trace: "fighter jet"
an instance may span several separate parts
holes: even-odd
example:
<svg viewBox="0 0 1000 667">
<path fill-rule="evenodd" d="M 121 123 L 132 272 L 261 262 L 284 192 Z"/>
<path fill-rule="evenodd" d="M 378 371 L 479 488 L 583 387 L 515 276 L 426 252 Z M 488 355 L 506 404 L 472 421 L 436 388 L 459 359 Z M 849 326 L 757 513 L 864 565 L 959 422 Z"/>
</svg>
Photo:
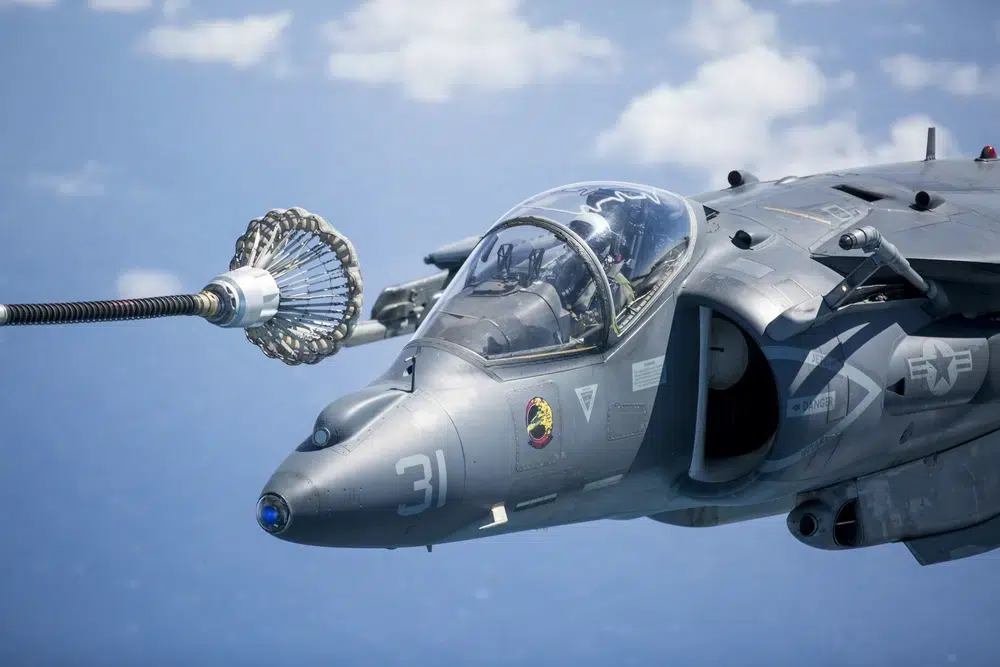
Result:
<svg viewBox="0 0 1000 667">
<path fill-rule="evenodd" d="M 480 235 L 444 247 L 423 259 L 435 273 L 381 291 L 367 320 L 340 327 L 315 352 L 410 335 L 394 363 L 363 389 L 330 402 L 262 488 L 255 515 L 263 531 L 294 544 L 356 548 L 425 547 L 582 522 L 647 518 L 672 526 L 706 527 L 785 514 L 789 531 L 806 546 L 840 551 L 902 541 L 922 566 L 995 550 L 1000 542 L 1000 165 L 990 145 L 976 158 L 936 159 L 931 127 L 924 160 L 760 181 L 746 170 L 733 170 L 726 189 L 688 196 L 651 186 L 620 182 L 583 182 L 550 189 L 515 205 Z M 212 284 L 184 313 L 220 318 L 228 302 L 227 326 L 239 326 L 270 356 L 292 353 L 292 309 L 260 299 L 255 307 L 241 307 L 254 291 L 235 278 Z M 0 308 L 0 322 L 31 323 L 26 307 Z M 230 268 L 278 261 L 254 260 L 245 239 Z M 256 323 L 281 316 L 284 334 L 267 337 Z M 345 285 L 361 284 L 348 261 Z M 342 259 L 354 251 L 345 240 L 337 248 Z M 354 301 L 342 310 L 356 317 Z"/>
</svg>

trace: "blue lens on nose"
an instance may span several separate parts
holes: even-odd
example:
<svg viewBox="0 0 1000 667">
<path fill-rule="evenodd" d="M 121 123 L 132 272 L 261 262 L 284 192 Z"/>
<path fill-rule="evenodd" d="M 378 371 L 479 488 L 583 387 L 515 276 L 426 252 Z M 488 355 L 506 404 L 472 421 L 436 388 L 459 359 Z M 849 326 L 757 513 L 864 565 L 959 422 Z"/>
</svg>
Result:
<svg viewBox="0 0 1000 667">
<path fill-rule="evenodd" d="M 272 534 L 277 534 L 286 528 L 290 519 L 290 512 L 286 502 L 280 495 L 268 493 L 260 498 L 257 505 L 257 521 L 261 528 Z"/>
<path fill-rule="evenodd" d="M 270 506 L 265 506 L 261 513 L 261 516 L 264 523 L 268 525 L 273 525 L 278 521 L 279 513 L 277 509 Z"/>
</svg>

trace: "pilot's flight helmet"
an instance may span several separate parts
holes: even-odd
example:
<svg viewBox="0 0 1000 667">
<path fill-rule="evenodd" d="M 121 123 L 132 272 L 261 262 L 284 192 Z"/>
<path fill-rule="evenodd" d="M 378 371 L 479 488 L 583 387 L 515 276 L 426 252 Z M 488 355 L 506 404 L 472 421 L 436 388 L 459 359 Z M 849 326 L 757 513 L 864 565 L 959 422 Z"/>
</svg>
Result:
<svg viewBox="0 0 1000 667">
<path fill-rule="evenodd" d="M 615 254 L 615 235 L 609 223 L 605 217 L 597 213 L 589 212 L 580 212 L 569 224 L 570 229 L 585 241 L 591 248 L 603 264 L 609 256 Z"/>
<path fill-rule="evenodd" d="M 607 221 L 619 248 L 623 249 L 629 246 L 634 235 L 639 232 L 637 226 L 644 217 L 642 204 L 646 203 L 642 198 L 632 199 L 625 197 L 614 189 L 608 188 L 600 188 L 589 194 L 586 199 L 587 207 L 598 212 Z"/>
<path fill-rule="evenodd" d="M 586 199 L 587 208 L 600 213 L 610 224 L 613 231 L 620 233 L 629 218 L 630 205 L 639 203 L 625 198 L 618 192 L 610 188 L 599 188 L 588 195 Z"/>
</svg>

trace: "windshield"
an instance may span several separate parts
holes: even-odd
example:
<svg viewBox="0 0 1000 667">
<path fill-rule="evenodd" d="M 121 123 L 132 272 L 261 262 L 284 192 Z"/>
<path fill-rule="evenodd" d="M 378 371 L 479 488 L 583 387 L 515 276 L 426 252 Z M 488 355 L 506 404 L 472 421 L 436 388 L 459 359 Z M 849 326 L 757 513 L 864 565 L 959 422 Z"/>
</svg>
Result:
<svg viewBox="0 0 1000 667">
<path fill-rule="evenodd" d="M 551 231 L 533 224 L 516 224 L 488 234 L 468 259 L 414 337 L 440 338 L 460 345 L 486 358 L 545 351 L 555 352 L 597 345 L 603 333 L 604 313 L 595 277 L 580 254 L 568 243 Z"/>
<path fill-rule="evenodd" d="M 567 226 L 589 244 L 600 262 L 609 282 L 613 297 L 617 324 L 621 326 L 663 285 L 667 283 L 686 261 L 696 223 L 693 212 L 686 199 L 678 195 L 652 187 L 626 183 L 581 183 L 555 189 L 533 197 L 511 211 L 506 217 L 533 215 L 549 218 Z"/>
<path fill-rule="evenodd" d="M 696 223 L 692 209 L 684 197 L 659 189 L 629 183 L 596 182 L 569 185 L 544 192 L 519 204 L 502 216 L 471 254 L 415 334 L 414 338 L 439 338 L 464 347 L 486 358 L 564 351 L 600 347 L 606 330 L 614 325 L 619 332 L 687 262 Z M 573 246 L 583 241 L 593 254 Z M 603 301 L 610 290 L 611 304 Z"/>
</svg>

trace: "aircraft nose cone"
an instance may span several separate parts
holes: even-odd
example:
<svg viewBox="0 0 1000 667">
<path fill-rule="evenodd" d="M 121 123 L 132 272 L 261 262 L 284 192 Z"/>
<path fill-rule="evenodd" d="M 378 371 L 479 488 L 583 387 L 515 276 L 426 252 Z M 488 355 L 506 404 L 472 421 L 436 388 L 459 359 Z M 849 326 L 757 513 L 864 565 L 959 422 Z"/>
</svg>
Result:
<svg viewBox="0 0 1000 667">
<path fill-rule="evenodd" d="M 299 473 L 291 472 L 277 472 L 269 481 L 263 490 L 257 503 L 256 518 L 259 526 L 270 534 L 282 537 L 300 532 L 319 516 L 320 496 L 313 482 L 307 477 Z"/>
<path fill-rule="evenodd" d="M 448 413 L 433 397 L 420 393 L 386 392 L 388 399 L 378 397 L 375 391 L 340 398 L 323 411 L 313 427 L 313 435 L 288 455 L 262 489 L 257 506 L 257 520 L 262 530 L 287 542 L 317 546 L 352 548 L 377 548 L 436 544 L 481 517 L 485 511 L 479 503 L 467 503 L 465 493 L 465 455 L 458 432 Z M 315 433 L 320 429 L 332 435 L 323 447 L 316 443 Z"/>
</svg>

